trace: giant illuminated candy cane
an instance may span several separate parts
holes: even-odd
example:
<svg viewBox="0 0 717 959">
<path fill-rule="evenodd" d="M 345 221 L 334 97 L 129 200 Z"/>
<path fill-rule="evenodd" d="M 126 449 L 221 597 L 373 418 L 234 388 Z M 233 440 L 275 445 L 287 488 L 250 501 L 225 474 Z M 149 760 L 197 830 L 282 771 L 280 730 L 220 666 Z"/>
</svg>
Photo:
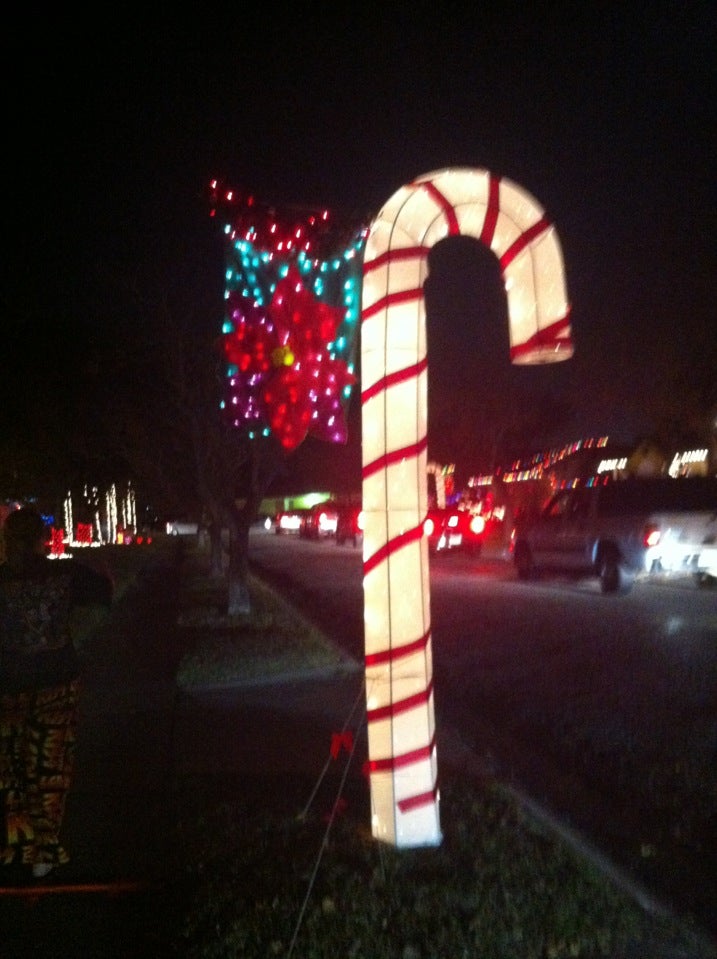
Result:
<svg viewBox="0 0 717 959">
<path fill-rule="evenodd" d="M 451 235 L 471 235 L 490 248 L 499 259 L 508 301 L 511 361 L 523 364 L 559 361 L 572 356 L 572 341 L 561 251 L 555 230 L 536 201 L 516 184 L 479 169 L 449 169 L 422 176 L 394 193 L 372 223 L 365 249 L 362 300 L 362 436 L 364 535 L 363 555 L 367 717 L 373 836 L 400 847 L 437 845 L 441 842 L 433 690 L 428 551 L 421 527 L 427 511 L 427 355 L 423 288 L 429 251 L 435 243 Z"/>
</svg>

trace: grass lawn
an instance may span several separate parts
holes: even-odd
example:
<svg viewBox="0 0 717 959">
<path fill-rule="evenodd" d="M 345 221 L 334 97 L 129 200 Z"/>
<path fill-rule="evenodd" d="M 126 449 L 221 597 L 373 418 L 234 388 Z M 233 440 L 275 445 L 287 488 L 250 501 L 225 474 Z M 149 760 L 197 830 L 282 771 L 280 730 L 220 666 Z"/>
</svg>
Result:
<svg viewBox="0 0 717 959">
<path fill-rule="evenodd" d="M 451 810 L 443 823 L 443 843 L 437 848 L 399 851 L 374 841 L 369 832 L 369 811 L 359 803 L 337 803 L 330 816 L 304 812 L 286 796 L 285 810 L 264 815 L 241 801 L 209 805 L 196 796 L 184 812 L 183 832 L 189 905 L 178 945 L 189 959 L 283 957 L 287 959 L 515 959 L 561 959 L 565 957 L 637 959 L 707 959 L 717 954 L 687 923 L 646 912 L 624 891 L 526 810 L 498 783 L 475 782 L 456 773 L 440 784 L 442 809 Z M 298 670 L 346 667 L 347 659 L 331 642 L 258 579 L 251 579 L 252 615 L 230 623 L 223 614 L 224 590 L 201 573 L 198 557 L 191 557 L 178 619 L 189 641 L 177 678 L 183 688 L 238 682 L 253 682 Z"/>
<path fill-rule="evenodd" d="M 355 666 L 344 653 L 262 581 L 252 576 L 249 582 L 252 611 L 251 615 L 229 619 L 224 612 L 226 608 L 226 589 L 198 572 L 188 578 L 185 590 L 185 600 L 177 621 L 185 633 L 189 651 L 181 662 L 177 677 L 180 688 L 258 681 L 319 669 L 340 669 Z"/>
</svg>

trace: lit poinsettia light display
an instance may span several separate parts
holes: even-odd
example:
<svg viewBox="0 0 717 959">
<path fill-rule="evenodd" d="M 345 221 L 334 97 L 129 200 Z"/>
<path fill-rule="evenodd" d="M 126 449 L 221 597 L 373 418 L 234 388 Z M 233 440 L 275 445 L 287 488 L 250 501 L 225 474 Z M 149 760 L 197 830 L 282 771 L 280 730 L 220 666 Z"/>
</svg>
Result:
<svg viewBox="0 0 717 959">
<path fill-rule="evenodd" d="M 337 226 L 327 211 L 276 210 L 229 190 L 222 190 L 216 181 L 211 186 L 212 216 L 224 212 L 230 221 L 223 227 L 226 239 L 225 312 L 221 346 L 227 363 L 227 396 L 224 407 L 234 426 L 246 429 L 250 436 L 274 434 L 287 452 L 294 450 L 308 435 L 339 444 L 347 440 L 345 408 L 356 380 L 353 372 L 360 307 L 360 281 L 366 229 L 348 220 Z"/>
<path fill-rule="evenodd" d="M 319 438 L 335 442 L 345 442 L 347 437 L 342 398 L 346 389 L 356 382 L 345 361 L 333 355 L 331 348 L 344 311 L 321 302 L 306 289 L 297 270 L 293 266 L 276 286 L 273 298 L 266 311 L 233 294 L 228 298 L 233 329 L 223 334 L 224 350 L 231 369 L 229 409 L 236 425 L 251 423 L 270 428 L 287 451 L 295 449 L 310 432 Z"/>
</svg>

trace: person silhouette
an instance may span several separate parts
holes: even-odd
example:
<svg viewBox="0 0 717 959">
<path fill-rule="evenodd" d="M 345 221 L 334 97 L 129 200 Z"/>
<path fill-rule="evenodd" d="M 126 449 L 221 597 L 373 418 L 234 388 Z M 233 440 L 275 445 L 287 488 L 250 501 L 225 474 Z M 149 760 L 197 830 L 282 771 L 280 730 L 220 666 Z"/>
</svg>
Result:
<svg viewBox="0 0 717 959">
<path fill-rule="evenodd" d="M 110 578 L 73 559 L 53 560 L 46 555 L 47 530 L 41 515 L 30 507 L 11 511 L 4 524 L 5 560 L 0 566 L 0 864 L 30 871 L 33 878 L 41 878 L 70 859 L 60 842 L 60 831 L 73 772 L 80 683 L 79 658 L 72 639 L 71 618 L 75 607 L 98 605 L 111 607 L 113 587 Z"/>
</svg>

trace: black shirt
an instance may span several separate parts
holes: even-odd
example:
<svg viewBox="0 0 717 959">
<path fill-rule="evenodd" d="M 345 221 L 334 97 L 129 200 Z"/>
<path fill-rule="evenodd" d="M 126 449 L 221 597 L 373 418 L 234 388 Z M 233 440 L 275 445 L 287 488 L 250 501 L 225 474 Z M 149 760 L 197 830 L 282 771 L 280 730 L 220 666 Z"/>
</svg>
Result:
<svg viewBox="0 0 717 959">
<path fill-rule="evenodd" d="M 110 580 L 75 560 L 51 560 L 39 555 L 30 557 L 21 568 L 7 563 L 0 565 L 0 692 L 11 693 L 44 688 L 70 681 L 79 675 L 79 662 L 72 640 L 70 625 L 72 611 L 78 606 L 111 604 L 112 588 Z"/>
</svg>

